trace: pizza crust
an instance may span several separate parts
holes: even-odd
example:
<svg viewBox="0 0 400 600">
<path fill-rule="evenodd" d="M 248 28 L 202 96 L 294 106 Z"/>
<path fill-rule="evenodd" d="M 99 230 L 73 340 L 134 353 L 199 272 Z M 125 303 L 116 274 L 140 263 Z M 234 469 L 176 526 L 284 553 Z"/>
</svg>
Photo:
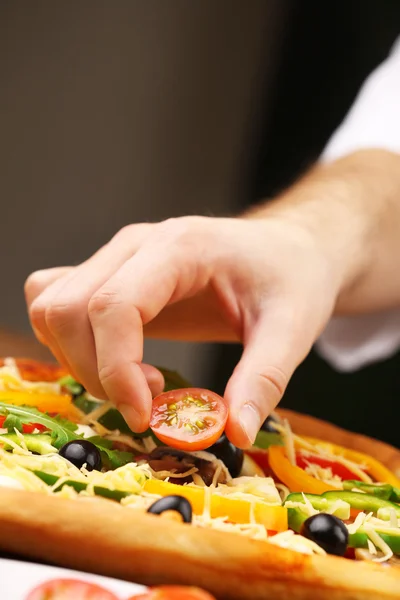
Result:
<svg viewBox="0 0 400 600">
<path fill-rule="evenodd" d="M 0 550 L 64 566 L 150 585 L 168 583 L 197 585 L 207 589 L 219 599 L 234 600 L 344 600 L 398 600 L 400 588 L 400 569 L 334 557 L 308 556 L 234 534 L 196 528 L 115 504 L 110 501 L 93 498 L 82 498 L 74 500 L 3 488 L 0 492 Z"/>
</svg>

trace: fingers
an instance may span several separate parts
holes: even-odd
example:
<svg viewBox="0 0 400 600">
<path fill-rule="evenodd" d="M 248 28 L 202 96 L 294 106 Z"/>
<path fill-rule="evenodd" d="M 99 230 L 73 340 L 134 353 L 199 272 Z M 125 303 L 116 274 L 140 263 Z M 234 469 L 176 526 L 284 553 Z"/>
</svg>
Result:
<svg viewBox="0 0 400 600">
<path fill-rule="evenodd" d="M 313 341 L 305 326 L 305 322 L 299 315 L 294 304 L 276 301 L 265 308 L 259 320 L 253 328 L 250 338 L 247 342 L 241 359 L 227 385 L 225 396 L 230 408 L 226 432 L 232 443 L 241 448 L 246 448 L 252 445 L 263 422 L 280 401 L 290 378 L 296 368 L 309 352 Z"/>
<path fill-rule="evenodd" d="M 31 305 L 42 292 L 48 287 L 72 271 L 74 267 L 60 267 L 56 268 L 51 268 L 37 271 L 31 274 L 27 279 L 25 283 L 24 290 L 26 303 L 29 311 Z M 38 340 L 45 345 L 49 345 L 49 342 L 36 327 L 32 323 L 32 328 Z"/>
<path fill-rule="evenodd" d="M 39 272 L 38 277 L 34 274 L 27 283 L 27 297 L 30 302 L 30 314 L 32 325 L 46 341 L 59 361 L 68 368 L 75 378 L 82 382 L 91 394 L 100 398 L 106 398 L 107 396 L 99 380 L 94 342 L 88 315 L 88 306 L 91 297 L 124 262 L 134 254 L 148 234 L 152 226 L 148 223 L 122 229 L 111 241 L 88 260 L 51 283 L 35 296 L 42 286 L 47 273 Z M 47 276 L 50 281 L 52 273 Z"/>
<path fill-rule="evenodd" d="M 151 392 L 153 398 L 163 392 L 165 384 L 164 378 L 160 371 L 159 371 L 154 367 L 143 362 L 140 366 Z"/>
<path fill-rule="evenodd" d="M 147 384 L 139 366 L 142 360 L 143 346 L 143 325 L 152 320 L 171 301 L 177 300 L 189 294 L 199 286 L 203 286 L 207 280 L 207 273 L 202 270 L 202 260 L 195 250 L 191 251 L 183 247 L 182 243 L 166 243 L 152 239 L 139 250 L 136 255 L 124 264 L 118 271 L 92 298 L 89 304 L 89 316 L 94 336 L 97 358 L 97 365 L 101 383 L 108 397 L 118 406 L 131 428 L 138 432 L 148 428 L 152 403 Z"/>
</svg>

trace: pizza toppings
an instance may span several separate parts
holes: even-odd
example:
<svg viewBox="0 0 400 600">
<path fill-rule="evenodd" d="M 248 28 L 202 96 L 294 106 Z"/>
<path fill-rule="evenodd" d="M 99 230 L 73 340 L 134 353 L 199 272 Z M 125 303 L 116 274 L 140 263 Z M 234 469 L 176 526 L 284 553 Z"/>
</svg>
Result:
<svg viewBox="0 0 400 600">
<path fill-rule="evenodd" d="M 242 450 L 234 446 L 228 439 L 224 433 L 208 450 L 209 452 L 213 454 L 219 459 L 220 459 L 227 468 L 232 478 L 235 478 L 239 476 L 241 472 L 244 460 L 244 454 Z"/>
<path fill-rule="evenodd" d="M 80 469 L 84 466 L 89 471 L 95 470 L 100 471 L 102 466 L 101 454 L 98 448 L 89 440 L 81 439 L 70 441 L 60 448 L 59 455 L 68 460 Z"/>
<path fill-rule="evenodd" d="M 151 430 L 139 435 L 130 430 L 119 411 L 108 402 L 95 399 L 69 376 L 46 381 L 34 380 L 34 387 L 26 387 L 16 364 L 11 361 L 0 369 L 0 485 L 73 498 L 107 498 L 125 507 L 179 519 L 194 526 L 234 532 L 308 554 L 345 554 L 347 546 L 358 557 L 367 555 L 375 561 L 388 561 L 393 554 L 400 554 L 400 482 L 382 465 L 371 457 L 314 439 L 300 437 L 292 433 L 289 423 L 272 416 L 257 437 L 256 443 L 260 446 L 245 454 L 231 444 L 223 433 L 228 410 L 222 398 L 207 390 L 188 388 L 168 391 L 154 399 Z M 57 402 L 46 404 L 45 399 L 55 392 Z M 11 399 L 1 403 L 1 390 Z M 69 419 L 59 416 L 64 407 Z M 22 394 L 20 402 L 15 394 Z"/>
<path fill-rule="evenodd" d="M 215 483 L 225 483 L 231 479 L 230 475 L 223 462 L 214 457 L 213 455 L 207 452 L 202 452 L 188 453 L 174 448 L 166 447 L 156 447 L 150 454 L 146 455 L 143 459 L 150 467 L 154 471 L 157 478 L 166 479 L 173 483 L 190 483 L 194 480 L 208 486 L 212 484 L 218 471 Z"/>
<path fill-rule="evenodd" d="M 330 514 L 324 513 L 319 513 L 305 520 L 300 531 L 301 535 L 315 542 L 329 554 L 340 556 L 344 555 L 347 549 L 348 539 L 349 535 L 345 524 L 338 518 Z"/>
<path fill-rule="evenodd" d="M 147 511 L 152 514 L 159 515 L 168 512 L 174 512 L 179 514 L 182 518 L 183 522 L 188 523 L 192 523 L 192 507 L 190 503 L 187 499 L 182 496 L 178 495 L 170 495 L 159 499 L 150 506 Z"/>
<path fill-rule="evenodd" d="M 228 414 L 227 406 L 222 398 L 216 394 L 207 390 L 196 388 L 186 388 L 163 393 L 154 399 L 150 427 L 160 441 L 170 446 L 190 451 L 201 450 L 211 446 L 219 439 L 224 429 Z"/>
</svg>

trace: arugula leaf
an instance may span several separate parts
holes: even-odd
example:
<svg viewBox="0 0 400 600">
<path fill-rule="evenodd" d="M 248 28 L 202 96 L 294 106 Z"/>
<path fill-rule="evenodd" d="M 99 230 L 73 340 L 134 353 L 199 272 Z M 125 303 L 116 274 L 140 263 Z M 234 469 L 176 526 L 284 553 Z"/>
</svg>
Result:
<svg viewBox="0 0 400 600">
<path fill-rule="evenodd" d="M 11 416 L 18 418 L 18 424 L 38 423 L 49 429 L 51 433 L 53 444 L 58 450 L 60 448 L 65 444 L 70 441 L 82 438 L 83 436 L 75 434 L 71 426 L 76 429 L 73 423 L 67 422 L 68 426 L 65 425 L 65 420 L 51 417 L 48 415 L 41 412 L 35 408 L 22 406 L 12 405 L 0 402 L 0 414 L 5 414 L 7 417 L 6 421 Z"/>
<path fill-rule="evenodd" d="M 58 416 L 52 417 L 39 411 L 34 407 L 16 406 L 0 402 L 0 414 L 5 414 L 10 426 L 14 423 L 22 427 L 22 424 L 35 422 L 43 425 L 49 429 L 51 433 L 51 440 L 52 444 L 55 448 L 60 449 L 65 444 L 71 441 L 84 438 L 83 436 L 75 433 L 77 425 Z M 112 449 L 112 442 L 99 436 L 93 436 L 88 438 L 100 451 L 102 455 L 103 465 L 107 468 L 114 469 L 134 461 L 134 457 L 132 453 Z M 10 433 L 14 433 L 13 429 Z"/>
<path fill-rule="evenodd" d="M 111 441 L 101 437 L 102 436 L 94 436 L 87 438 L 87 439 L 97 446 L 100 451 L 102 455 L 103 466 L 108 466 L 108 468 L 115 469 L 124 465 L 131 462 L 134 462 L 134 455 L 131 453 L 118 450 L 113 450 L 112 447 L 113 443 Z"/>
<path fill-rule="evenodd" d="M 55 415 L 57 416 L 51 417 L 51 418 L 64 428 L 70 430 L 68 431 L 74 432 L 78 429 L 78 425 L 59 415 Z"/>
<path fill-rule="evenodd" d="M 21 421 L 19 417 L 15 415 L 9 414 L 8 414 L 3 424 L 3 428 L 7 428 L 9 434 L 10 433 L 14 433 L 16 429 L 22 433 L 23 429 Z"/>
</svg>

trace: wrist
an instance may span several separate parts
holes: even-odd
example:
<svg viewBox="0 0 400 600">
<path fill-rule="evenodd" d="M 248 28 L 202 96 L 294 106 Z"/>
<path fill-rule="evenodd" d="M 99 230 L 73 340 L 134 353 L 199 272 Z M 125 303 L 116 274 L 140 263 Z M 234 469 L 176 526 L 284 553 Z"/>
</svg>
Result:
<svg viewBox="0 0 400 600">
<path fill-rule="evenodd" d="M 328 165 L 321 165 L 314 168 L 295 185 L 275 199 L 248 212 L 244 218 L 270 219 L 278 218 L 301 228 L 309 234 L 316 251 L 324 256 L 336 294 L 336 312 L 359 312 L 364 302 L 362 295 L 365 285 L 364 280 L 369 278 L 381 250 L 383 233 L 389 226 L 384 222 L 392 217 L 388 208 L 393 196 L 398 201 L 398 194 L 392 194 L 397 184 L 400 192 L 399 163 L 399 156 L 388 152 L 377 150 L 369 150 L 355 153 Z"/>
</svg>

